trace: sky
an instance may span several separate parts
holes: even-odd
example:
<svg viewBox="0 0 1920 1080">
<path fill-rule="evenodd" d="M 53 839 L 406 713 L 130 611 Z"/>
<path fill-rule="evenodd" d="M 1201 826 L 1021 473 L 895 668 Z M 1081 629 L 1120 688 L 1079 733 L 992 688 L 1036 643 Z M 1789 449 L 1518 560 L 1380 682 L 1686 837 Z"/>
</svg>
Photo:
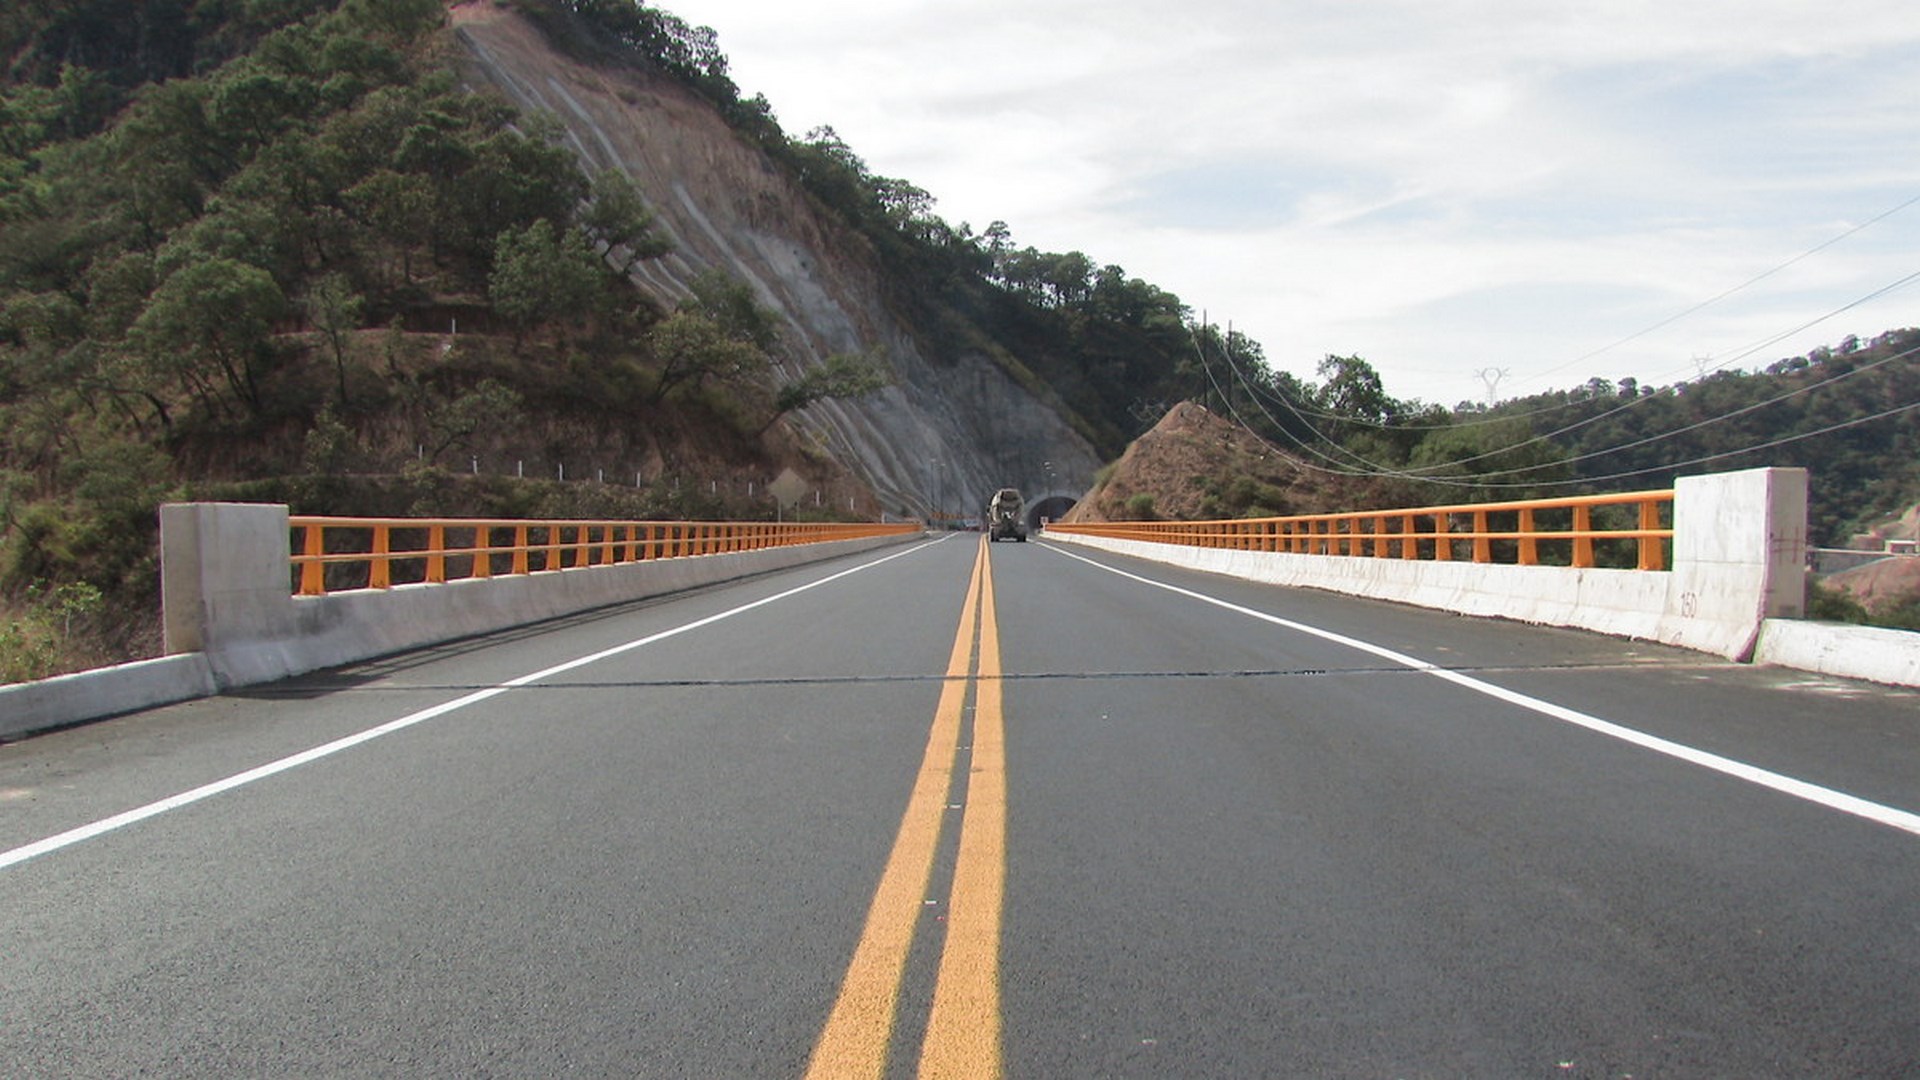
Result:
<svg viewBox="0 0 1920 1080">
<path fill-rule="evenodd" d="M 660 5 L 693 25 L 713 27 L 743 96 L 764 93 L 790 137 L 829 124 L 873 172 L 928 190 L 941 219 L 976 230 L 1004 220 L 1017 246 L 1084 254 L 1176 294 L 1195 314 L 1260 342 L 1270 366 L 1308 380 L 1327 354 L 1365 357 L 1394 396 L 1447 405 L 1577 386 L 1594 377 L 1666 386 L 1717 369 L 1746 369 L 1919 322 L 1920 268 L 1920 24 L 1908 0 L 1019 0 L 668 0 Z"/>
</svg>

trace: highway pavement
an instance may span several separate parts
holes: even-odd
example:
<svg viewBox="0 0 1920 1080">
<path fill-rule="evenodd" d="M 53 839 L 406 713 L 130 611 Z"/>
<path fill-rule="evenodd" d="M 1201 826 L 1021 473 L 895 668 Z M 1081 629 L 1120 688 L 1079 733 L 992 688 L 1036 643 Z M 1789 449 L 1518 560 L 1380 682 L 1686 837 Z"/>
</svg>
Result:
<svg viewBox="0 0 1920 1080">
<path fill-rule="evenodd" d="M 1048 543 L 994 544 L 960 533 L 0 745 L 0 1076 L 106 1076 L 1900 1077 L 1920 1069 L 1920 695 L 1598 637 L 1238 582 Z"/>
</svg>

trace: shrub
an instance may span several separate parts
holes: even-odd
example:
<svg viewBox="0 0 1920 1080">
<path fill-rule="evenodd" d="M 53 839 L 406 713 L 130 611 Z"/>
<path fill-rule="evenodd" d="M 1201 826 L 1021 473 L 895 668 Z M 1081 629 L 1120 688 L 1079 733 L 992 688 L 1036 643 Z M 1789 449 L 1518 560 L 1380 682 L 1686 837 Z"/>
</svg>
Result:
<svg viewBox="0 0 1920 1080">
<path fill-rule="evenodd" d="M 100 590 L 85 582 L 72 582 L 50 589 L 40 582 L 28 590 L 25 606 L 11 617 L 0 622 L 0 683 L 27 682 L 83 666 L 75 661 L 74 638 L 86 619 L 101 608 L 104 597 Z"/>
<path fill-rule="evenodd" d="M 1809 580 L 1807 584 L 1806 609 L 1810 620 L 1863 624 L 1868 622 L 1868 614 L 1864 606 L 1846 591 L 1827 587 L 1817 581 Z"/>
</svg>

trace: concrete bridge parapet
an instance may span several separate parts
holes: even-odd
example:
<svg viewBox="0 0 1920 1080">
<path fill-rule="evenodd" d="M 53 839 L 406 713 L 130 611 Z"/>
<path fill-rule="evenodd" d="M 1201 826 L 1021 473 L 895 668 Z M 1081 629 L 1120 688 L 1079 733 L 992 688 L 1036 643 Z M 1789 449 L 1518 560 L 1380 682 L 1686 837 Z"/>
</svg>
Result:
<svg viewBox="0 0 1920 1080">
<path fill-rule="evenodd" d="M 1506 565 L 1246 551 L 1056 534 L 1052 538 L 1267 583 L 1316 588 L 1474 615 L 1577 628 L 1686 647 L 1735 659 L 1750 659 L 1765 619 L 1797 619 L 1804 614 L 1807 472 L 1797 468 L 1766 468 L 1739 472 L 1679 478 L 1675 486 L 1673 568 L 1668 571 Z"/>
<path fill-rule="evenodd" d="M 161 507 L 162 586 L 165 645 L 168 654 L 204 653 L 220 687 L 249 685 L 617 604 L 782 569 L 899 542 L 919 533 L 765 548 L 751 551 L 660 559 L 306 596 L 292 596 L 289 512 L 284 505 L 197 503 Z"/>
</svg>

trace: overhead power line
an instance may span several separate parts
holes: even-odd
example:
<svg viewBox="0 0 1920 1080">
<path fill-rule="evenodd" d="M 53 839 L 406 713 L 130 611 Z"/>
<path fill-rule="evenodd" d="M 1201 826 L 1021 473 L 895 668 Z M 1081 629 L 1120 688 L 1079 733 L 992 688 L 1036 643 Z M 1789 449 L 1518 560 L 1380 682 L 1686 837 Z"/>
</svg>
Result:
<svg viewBox="0 0 1920 1080">
<path fill-rule="evenodd" d="M 1603 346 L 1531 376 L 1536 379 L 1571 368 L 1682 320 L 1759 283 L 1919 203 L 1920 195 L 1915 195 L 1750 278 L 1676 313 Z M 1709 370 L 1720 370 L 1788 337 L 1899 287 L 1912 279 L 1907 278 L 1790 331 L 1774 335 L 1752 346 L 1744 346 L 1726 359 L 1695 373 L 1702 378 Z M 1568 399 L 1497 417 L 1436 424 L 1393 424 L 1399 430 L 1430 430 L 1479 424 L 1538 415 L 1572 408 L 1580 403 L 1580 399 Z M 1309 415 L 1317 415 L 1327 419 L 1347 419 L 1313 410 L 1300 410 Z M 1489 386 L 1489 409 L 1494 405 L 1493 387 Z M 1484 380 L 1487 372 L 1497 369 L 1488 368 L 1476 373 Z"/>
<path fill-rule="evenodd" d="M 1920 202 L 1920 195 L 1916 195 L 1761 273 L 1694 305 L 1606 345 L 1539 373 L 1535 377 L 1544 377 L 1585 362 L 1675 323 L 1724 300 L 1783 271 Z"/>
<path fill-rule="evenodd" d="M 1311 424 L 1283 394 L 1272 394 L 1247 377 L 1230 354 L 1224 358 L 1232 375 L 1249 391 L 1247 396 L 1275 429 L 1295 442 L 1299 449 L 1329 464 L 1318 466 L 1275 444 L 1249 425 L 1216 377 L 1211 364 L 1196 337 L 1196 350 L 1210 384 L 1227 404 L 1235 422 L 1300 468 L 1332 475 L 1394 479 L 1458 487 L 1529 488 L 1588 485 L 1707 463 L 1811 438 L 1912 411 L 1920 402 L 1911 403 L 1809 432 L 1659 466 L 1565 480 L 1509 480 L 1500 478 L 1591 460 L 1684 435 L 1835 384 L 1898 361 L 1920 355 L 1920 347 L 1911 348 L 1754 403 L 1663 432 L 1540 465 L 1487 471 L 1463 477 L 1437 476 L 1425 471 L 1384 467 L 1346 449 Z M 1262 396 L 1274 400 L 1291 412 L 1295 420 L 1317 439 L 1349 459 L 1345 461 L 1293 436 L 1262 402 Z M 1428 468 L 1449 468 L 1516 449 L 1544 437 L 1535 437 L 1484 454 Z M 1623 406 L 1561 429 L 1562 433 L 1622 410 Z"/>
<path fill-rule="evenodd" d="M 1516 443 L 1446 463 L 1407 469 L 1398 469 L 1372 461 L 1339 446 L 1309 421 L 1296 406 L 1282 395 L 1268 393 L 1281 404 L 1316 438 L 1335 446 L 1349 460 L 1350 464 L 1322 454 L 1315 454 L 1334 464 L 1359 467 L 1355 475 L 1373 475 L 1415 480 L 1430 480 L 1444 482 L 1436 473 L 1502 455 L 1531 444 L 1547 443 L 1655 399 L 1651 397 L 1624 398 L 1619 405 Z M 1774 343 L 1862 304 L 1920 280 L 1920 272 L 1915 272 L 1798 326 L 1771 336 L 1764 341 L 1747 347 L 1714 367 L 1721 369 Z M 1477 426 L 1481 424 L 1525 418 L 1548 410 L 1533 410 L 1525 412 L 1451 425 L 1399 425 L 1318 412 L 1311 413 L 1322 418 L 1384 430 L 1432 430 L 1440 428 Z M 1257 396 L 1263 393 L 1259 386 L 1241 377 L 1251 392 Z M 1493 477 L 1507 474 L 1500 471 L 1479 474 L 1475 477 Z M 1669 433 L 1642 442 L 1659 440 L 1678 433 Z M 1719 421 L 1713 419 L 1684 430 Z M 1269 413 L 1269 421 L 1284 429 Z M 1462 484 L 1473 484 L 1476 480 L 1462 480 Z M 1869 370 L 1879 363 L 1854 371 Z M 1599 456 L 1598 452 L 1581 457 Z"/>
</svg>

